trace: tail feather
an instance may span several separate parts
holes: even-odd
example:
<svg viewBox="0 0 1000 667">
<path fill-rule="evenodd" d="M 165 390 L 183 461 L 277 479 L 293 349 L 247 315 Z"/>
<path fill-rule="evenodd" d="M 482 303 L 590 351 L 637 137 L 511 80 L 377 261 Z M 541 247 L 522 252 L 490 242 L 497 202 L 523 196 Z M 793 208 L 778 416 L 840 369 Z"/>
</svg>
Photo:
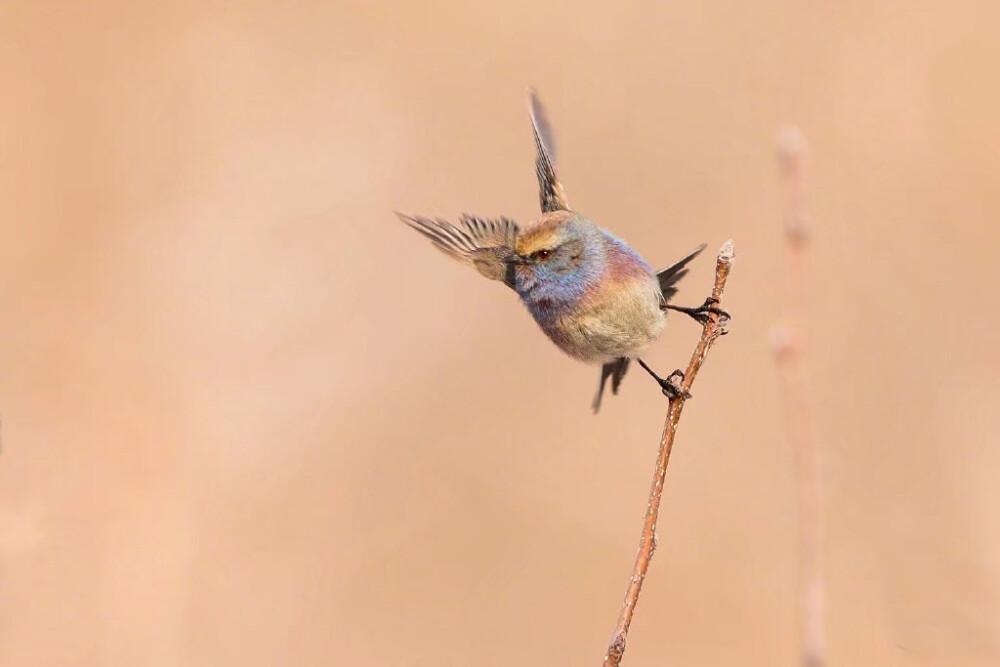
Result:
<svg viewBox="0 0 1000 667">
<path fill-rule="evenodd" d="M 611 377 L 612 382 L 611 387 L 613 394 L 617 395 L 621 383 L 627 371 L 630 359 L 623 357 L 607 363 L 602 366 L 598 390 L 592 404 L 592 409 L 595 414 L 599 411 L 607 379 Z"/>
<path fill-rule="evenodd" d="M 657 276 L 663 298 L 664 303 L 668 303 L 676 294 L 678 290 L 676 285 L 688 272 L 686 265 L 698 255 L 706 248 L 706 244 L 702 244 L 688 255 L 674 264 L 658 272 Z"/>
</svg>

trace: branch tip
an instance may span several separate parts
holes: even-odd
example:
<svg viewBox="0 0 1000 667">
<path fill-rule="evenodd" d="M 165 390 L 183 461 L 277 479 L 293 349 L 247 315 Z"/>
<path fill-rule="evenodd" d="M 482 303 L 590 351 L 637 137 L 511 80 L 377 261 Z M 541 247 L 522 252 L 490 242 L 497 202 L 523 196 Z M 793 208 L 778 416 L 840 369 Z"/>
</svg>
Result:
<svg viewBox="0 0 1000 667">
<path fill-rule="evenodd" d="M 726 264 L 732 264 L 735 258 L 735 250 L 733 240 L 729 238 L 720 249 L 718 254 L 717 261 Z"/>
</svg>

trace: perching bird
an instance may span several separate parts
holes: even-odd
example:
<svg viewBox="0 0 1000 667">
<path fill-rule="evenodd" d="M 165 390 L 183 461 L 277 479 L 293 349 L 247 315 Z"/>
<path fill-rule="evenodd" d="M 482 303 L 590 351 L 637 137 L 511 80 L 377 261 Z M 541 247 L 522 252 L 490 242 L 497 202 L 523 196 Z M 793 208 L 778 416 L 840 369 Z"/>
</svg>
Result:
<svg viewBox="0 0 1000 667">
<path fill-rule="evenodd" d="M 599 386 L 591 407 L 597 413 L 608 377 L 615 395 L 633 357 L 657 381 L 666 395 L 674 395 L 677 390 L 670 380 L 661 379 L 638 357 L 663 331 L 667 308 L 684 312 L 701 321 L 708 312 L 719 312 L 710 301 L 697 309 L 667 305 L 677 291 L 676 283 L 687 274 L 686 265 L 705 248 L 704 244 L 668 268 L 656 273 L 636 251 L 595 223 L 571 209 L 563 187 L 555 174 L 555 148 L 551 129 L 541 103 L 533 90 L 528 91 L 528 103 L 537 152 L 536 165 L 542 215 L 524 229 L 508 218 L 486 219 L 463 214 L 458 226 L 443 220 L 397 215 L 450 257 L 473 266 L 488 278 L 498 280 L 515 290 L 543 331 L 564 352 L 580 361 L 602 364 Z"/>
</svg>

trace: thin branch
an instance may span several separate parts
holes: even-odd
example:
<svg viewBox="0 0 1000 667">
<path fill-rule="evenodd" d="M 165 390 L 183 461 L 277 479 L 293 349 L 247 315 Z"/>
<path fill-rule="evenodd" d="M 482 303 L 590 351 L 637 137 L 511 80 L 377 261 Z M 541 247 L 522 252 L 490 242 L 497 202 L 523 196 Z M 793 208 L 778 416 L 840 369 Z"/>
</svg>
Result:
<svg viewBox="0 0 1000 667">
<path fill-rule="evenodd" d="M 724 334 L 728 318 L 712 313 L 704 325 L 701 337 L 686 369 L 677 396 L 669 399 L 667 412 L 660 442 L 657 459 L 638 551 L 620 614 L 604 659 L 604 667 L 618 667 L 625 650 L 627 635 L 642 586 L 652 556 L 657 545 L 656 526 L 666 471 L 679 419 L 694 381 L 705 360 L 707 353 L 718 337 Z M 733 243 L 729 239 L 718 252 L 714 287 L 710 297 L 720 303 L 735 255 Z"/>
<path fill-rule="evenodd" d="M 822 487 L 822 455 L 811 429 L 811 412 L 803 368 L 802 322 L 806 296 L 809 237 L 803 202 L 804 192 L 805 140 L 798 128 L 787 128 L 779 135 L 778 150 L 779 166 L 785 188 L 786 273 L 782 299 L 784 314 L 775 329 L 773 338 L 775 359 L 783 382 L 783 396 L 789 435 L 794 452 L 798 503 L 799 543 L 799 602 L 800 664 L 804 667 L 821 667 L 826 664 L 824 641 L 824 582 L 822 572 L 823 498 Z"/>
</svg>

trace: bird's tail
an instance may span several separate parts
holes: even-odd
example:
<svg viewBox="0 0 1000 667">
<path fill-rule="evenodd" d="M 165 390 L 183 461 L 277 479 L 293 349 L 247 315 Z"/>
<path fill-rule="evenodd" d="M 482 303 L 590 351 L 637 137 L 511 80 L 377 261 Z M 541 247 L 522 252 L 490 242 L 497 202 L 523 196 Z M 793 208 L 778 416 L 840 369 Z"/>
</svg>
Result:
<svg viewBox="0 0 1000 667">
<path fill-rule="evenodd" d="M 688 272 L 686 265 L 706 248 L 706 244 L 702 244 L 688 255 L 674 264 L 658 272 L 657 277 L 663 297 L 664 304 L 669 302 L 678 290 L 676 285 Z"/>
<path fill-rule="evenodd" d="M 617 394 L 620 384 L 628 369 L 630 360 L 624 357 L 607 363 L 602 366 L 600 379 L 598 389 L 592 404 L 592 409 L 595 415 L 599 411 L 606 383 L 609 377 L 612 379 L 611 389 L 613 394 Z"/>
</svg>

